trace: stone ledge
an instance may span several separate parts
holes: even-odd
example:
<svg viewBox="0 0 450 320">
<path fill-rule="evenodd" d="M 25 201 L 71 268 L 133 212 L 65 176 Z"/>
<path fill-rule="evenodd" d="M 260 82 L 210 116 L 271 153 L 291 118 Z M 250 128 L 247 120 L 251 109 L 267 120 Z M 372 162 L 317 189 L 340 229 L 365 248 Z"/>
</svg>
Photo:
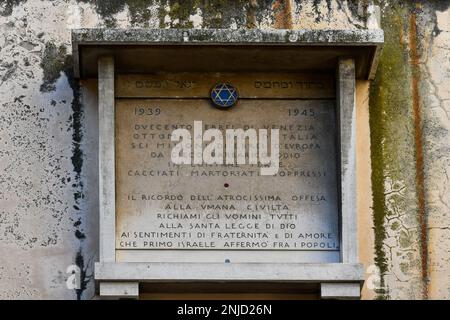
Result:
<svg viewBox="0 0 450 320">
<path fill-rule="evenodd" d="M 265 281 L 283 282 L 282 281 L 311 283 L 334 282 L 357 282 L 362 283 L 364 280 L 364 269 L 362 264 L 327 263 L 323 264 L 277 263 L 196 263 L 159 263 L 107 262 L 102 263 L 100 262 L 95 264 L 95 279 L 103 281 L 138 281 L 142 282 L 163 281 Z"/>
<path fill-rule="evenodd" d="M 340 57 L 350 56 L 355 58 L 357 67 L 357 78 L 369 79 L 373 78 L 384 37 L 383 29 L 345 30 L 279 30 L 241 29 L 235 30 L 213 29 L 73 29 L 72 34 L 72 48 L 74 60 L 74 73 L 76 77 L 96 77 L 96 62 L 101 55 L 112 55 L 116 57 L 118 73 L 137 73 L 175 71 L 239 71 L 243 68 L 266 72 L 270 69 L 281 71 L 297 71 L 307 69 L 321 69 L 330 71 L 335 68 L 335 62 Z M 221 60 L 230 61 L 226 64 L 218 64 Z M 208 63 L 208 57 L 212 57 L 213 62 Z"/>
<path fill-rule="evenodd" d="M 75 47 L 80 44 L 109 44 L 132 45 L 141 44 L 143 45 L 155 43 L 166 44 L 174 43 L 221 44 L 227 43 L 244 44 L 254 43 L 259 44 L 263 43 L 268 44 L 304 44 L 327 45 L 346 45 L 350 44 L 381 45 L 384 41 L 384 35 L 383 30 L 379 29 L 345 30 L 312 30 L 308 29 L 296 30 L 288 30 L 284 29 L 274 30 L 248 29 L 229 30 L 221 29 L 74 29 L 72 32 L 72 43 Z"/>
<path fill-rule="evenodd" d="M 321 299 L 359 299 L 360 297 L 361 286 L 357 283 L 321 283 Z"/>
<path fill-rule="evenodd" d="M 99 286 L 100 296 L 103 298 L 139 298 L 139 282 L 100 282 Z"/>
</svg>

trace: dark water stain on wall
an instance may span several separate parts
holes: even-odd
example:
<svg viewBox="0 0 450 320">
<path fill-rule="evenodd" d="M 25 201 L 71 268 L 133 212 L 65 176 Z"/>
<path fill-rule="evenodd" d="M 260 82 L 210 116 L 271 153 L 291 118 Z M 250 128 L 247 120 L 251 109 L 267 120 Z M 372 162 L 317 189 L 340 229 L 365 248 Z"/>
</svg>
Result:
<svg viewBox="0 0 450 320">
<path fill-rule="evenodd" d="M 43 80 L 40 89 L 42 92 L 46 92 L 55 90 L 55 84 L 64 68 L 66 60 L 67 52 L 66 46 L 62 45 L 58 47 L 52 42 L 46 42 L 43 56 L 41 62 L 41 67 L 43 71 Z"/>
<path fill-rule="evenodd" d="M 73 194 L 75 202 L 74 209 L 78 212 L 80 206 L 79 201 L 84 198 L 82 194 L 83 184 L 81 177 L 83 162 L 83 153 L 81 146 L 83 135 L 83 115 L 84 117 L 83 107 L 80 100 L 80 86 L 78 80 L 74 78 L 72 56 L 67 54 L 67 48 L 63 45 L 57 47 L 54 43 L 46 42 L 44 53 L 42 58 L 41 67 L 43 71 L 43 77 L 41 87 L 41 91 L 46 92 L 55 90 L 55 83 L 60 77 L 62 72 L 66 75 L 69 84 L 73 92 L 73 98 L 71 106 L 72 110 L 72 114 L 70 118 L 72 133 L 72 154 L 71 159 L 75 176 L 75 181 L 72 185 L 73 188 L 79 190 Z"/>
<path fill-rule="evenodd" d="M 84 115 L 83 106 L 80 99 L 80 85 L 77 79 L 74 78 L 72 56 L 67 53 L 67 48 L 63 45 L 58 47 L 51 42 L 47 42 L 45 48 L 42 59 L 41 66 L 43 70 L 43 77 L 40 91 L 47 92 L 55 90 L 55 84 L 63 72 L 65 74 L 73 93 L 73 97 L 71 105 L 72 113 L 69 119 L 72 132 L 72 150 L 71 161 L 74 174 L 74 178 L 71 182 L 74 191 L 73 196 L 74 203 L 73 208 L 73 214 L 75 222 L 73 225 L 75 229 L 74 234 L 75 238 L 80 242 L 79 249 L 76 254 L 75 262 L 81 271 L 81 287 L 76 290 L 77 298 L 81 299 L 83 292 L 86 288 L 86 284 L 92 279 L 86 275 L 86 270 L 89 266 L 85 265 L 85 261 L 82 252 L 82 243 L 86 236 L 83 230 L 81 215 L 85 212 L 79 209 L 83 207 L 83 202 L 84 197 L 82 173 L 84 154 L 82 148 Z"/>
<path fill-rule="evenodd" d="M 94 279 L 86 274 L 86 270 L 91 267 L 92 261 L 85 265 L 83 254 L 82 243 L 86 236 L 82 228 L 81 217 L 78 217 L 84 213 L 80 210 L 84 197 L 82 173 L 84 154 L 82 148 L 83 131 L 84 113 L 83 106 L 80 99 L 81 95 L 80 90 L 80 85 L 78 79 L 74 79 L 72 55 L 68 55 L 65 60 L 64 71 L 68 79 L 74 95 L 72 102 L 72 148 L 72 155 L 71 159 L 73 168 L 75 175 L 74 184 L 71 186 L 76 190 L 73 195 L 75 204 L 74 207 L 74 213 L 78 220 L 74 223 L 75 231 L 75 236 L 80 242 L 79 249 L 75 258 L 76 265 L 81 269 L 80 280 L 80 287 L 77 291 L 77 298 L 81 299 L 88 282 Z"/>
<path fill-rule="evenodd" d="M 323 15 L 321 11 L 321 4 L 322 0 L 313 0 L 313 10 L 315 14 L 315 20 L 316 22 L 320 22 L 323 18 Z M 327 4 L 328 5 L 329 5 L 328 1 Z"/>
<path fill-rule="evenodd" d="M 77 298 L 77 300 L 81 300 L 83 296 L 83 292 L 87 289 L 87 285 L 92 281 L 94 280 L 94 276 L 93 273 L 88 273 L 87 269 L 88 270 L 92 264 L 92 260 L 89 260 L 86 264 L 85 259 L 81 248 L 76 252 L 75 263 L 79 268 L 80 269 L 79 282 L 79 288 L 75 289 Z"/>
<path fill-rule="evenodd" d="M 8 16 L 12 14 L 13 10 L 14 7 L 19 5 L 21 3 L 27 1 L 25 0 L 2 0 L 0 3 L 0 16 Z"/>
</svg>

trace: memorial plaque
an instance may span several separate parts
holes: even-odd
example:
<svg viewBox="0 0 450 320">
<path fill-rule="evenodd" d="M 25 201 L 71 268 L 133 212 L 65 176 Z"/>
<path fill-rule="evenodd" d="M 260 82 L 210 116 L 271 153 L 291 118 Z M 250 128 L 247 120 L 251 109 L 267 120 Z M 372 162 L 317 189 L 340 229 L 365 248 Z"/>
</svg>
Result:
<svg viewBox="0 0 450 320">
<path fill-rule="evenodd" d="M 336 172 L 336 153 L 335 100 L 251 99 L 242 99 L 229 110 L 215 109 L 207 99 L 116 99 L 116 251 L 137 250 L 155 251 L 159 250 L 246 251 L 311 251 L 318 252 L 339 251 L 337 191 Z M 181 128 L 191 132 L 192 148 L 204 151 L 210 142 L 203 141 L 196 145 L 195 138 L 200 138 L 208 129 L 216 129 L 223 133 L 225 150 L 225 131 L 231 129 L 253 129 L 258 133 L 262 128 L 267 130 L 269 147 L 272 130 L 277 129 L 279 133 L 279 164 L 275 175 L 261 175 L 263 164 L 207 164 L 203 163 L 175 164 L 171 158 L 172 150 L 179 143 L 171 141 L 173 131 Z"/>
<path fill-rule="evenodd" d="M 95 262 L 95 278 L 99 283 L 100 296 L 134 298 L 155 288 L 159 292 L 192 292 L 201 287 L 217 293 L 254 284 L 248 291 L 283 292 L 291 282 L 299 292 L 320 293 L 322 298 L 358 298 L 364 279 L 364 269 L 358 258 L 356 162 L 355 80 L 373 78 L 384 35 L 381 30 L 324 30 L 278 30 L 274 31 L 254 30 L 133 30 L 77 30 L 72 35 L 75 77 L 98 77 L 99 163 L 99 262 Z"/>
</svg>

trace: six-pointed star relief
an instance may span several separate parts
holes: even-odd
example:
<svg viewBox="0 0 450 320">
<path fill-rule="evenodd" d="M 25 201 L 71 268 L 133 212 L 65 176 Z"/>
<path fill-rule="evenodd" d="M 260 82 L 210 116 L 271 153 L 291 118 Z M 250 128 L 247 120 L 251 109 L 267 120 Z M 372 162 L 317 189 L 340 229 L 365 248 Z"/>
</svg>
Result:
<svg viewBox="0 0 450 320">
<path fill-rule="evenodd" d="M 217 84 L 211 91 L 211 97 L 214 104 L 220 107 L 229 107 L 233 106 L 236 102 L 238 98 L 238 94 L 236 88 L 234 87 L 230 84 L 224 83 L 220 83 L 222 84 Z"/>
</svg>

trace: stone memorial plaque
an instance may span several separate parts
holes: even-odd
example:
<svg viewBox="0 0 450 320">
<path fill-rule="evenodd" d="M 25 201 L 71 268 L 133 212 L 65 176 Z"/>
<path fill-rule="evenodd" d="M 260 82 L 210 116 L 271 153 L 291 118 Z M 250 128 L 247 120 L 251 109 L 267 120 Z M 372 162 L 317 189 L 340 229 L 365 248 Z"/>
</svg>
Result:
<svg viewBox="0 0 450 320">
<path fill-rule="evenodd" d="M 222 110 L 214 108 L 208 99 L 116 99 L 116 250 L 232 250 L 253 251 L 258 250 L 293 251 L 339 251 L 337 188 L 336 171 L 335 100 L 241 99 L 232 109 Z M 279 165 L 275 175 L 261 175 L 263 164 L 174 164 L 171 154 L 178 142 L 170 141 L 173 131 L 180 128 L 187 129 L 192 136 L 192 149 L 204 150 L 210 142 L 195 142 L 194 138 L 200 138 L 209 129 L 216 129 L 223 133 L 225 147 L 227 129 L 253 129 L 257 132 L 267 128 L 269 147 L 273 129 L 279 129 Z"/>
<path fill-rule="evenodd" d="M 135 298 L 151 293 L 182 293 L 197 292 L 199 288 L 218 293 L 251 286 L 246 292 L 283 292 L 294 284 L 296 293 L 319 295 L 323 298 L 358 298 L 364 279 L 364 267 L 358 258 L 356 143 L 355 95 L 356 79 L 373 79 L 383 40 L 381 30 L 283 30 L 238 30 L 99 30 L 77 30 L 72 35 L 75 77 L 98 78 L 99 162 L 99 262 L 95 262 L 95 279 L 99 284 L 99 296 Z"/>
</svg>

